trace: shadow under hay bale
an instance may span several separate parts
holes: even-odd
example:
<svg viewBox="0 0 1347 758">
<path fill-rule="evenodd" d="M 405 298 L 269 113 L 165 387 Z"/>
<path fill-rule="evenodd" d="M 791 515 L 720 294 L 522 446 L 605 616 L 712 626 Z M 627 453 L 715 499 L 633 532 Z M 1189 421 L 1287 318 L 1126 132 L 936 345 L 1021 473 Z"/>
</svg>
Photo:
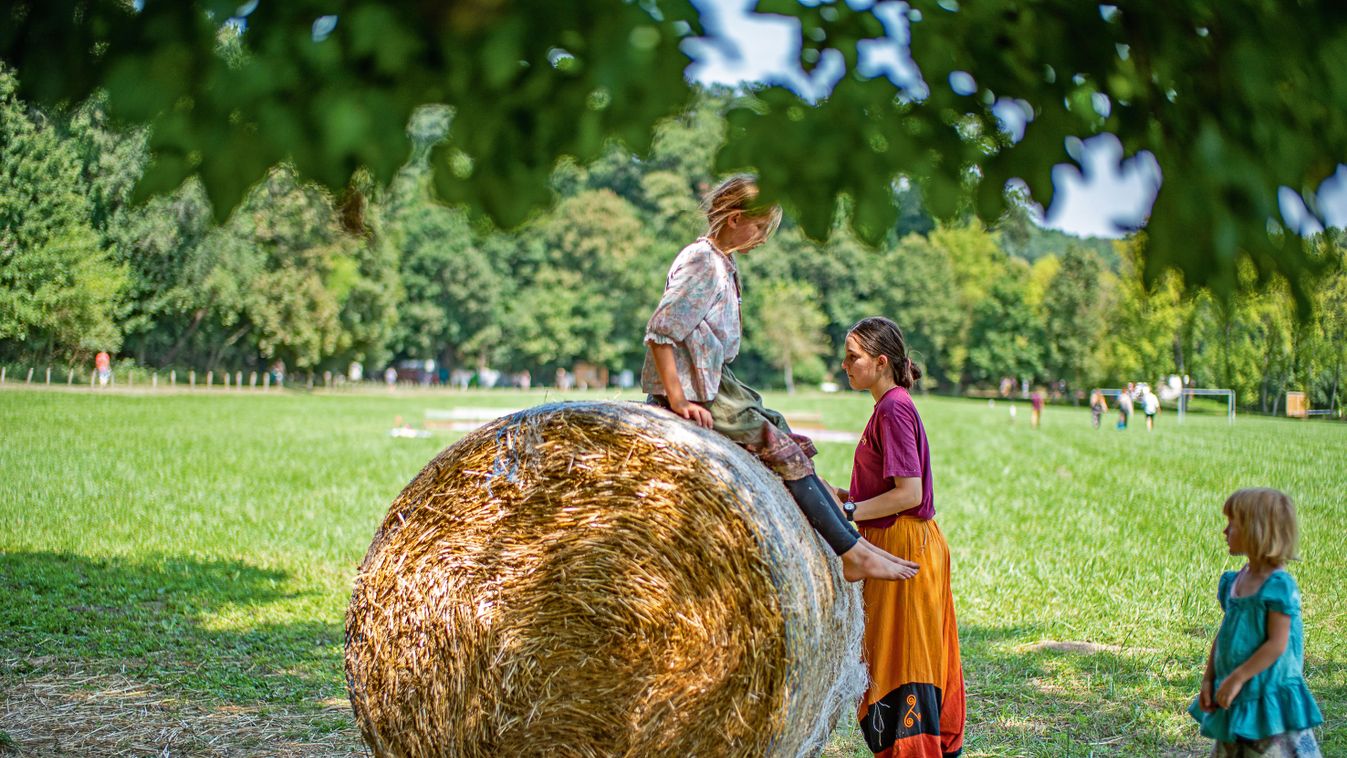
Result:
<svg viewBox="0 0 1347 758">
<path fill-rule="evenodd" d="M 548 404 L 496 420 L 439 453 L 393 502 L 360 568 L 347 617 L 346 668 L 350 698 L 364 738 L 378 756 L 618 755 L 795 756 L 818 754 L 842 710 L 852 706 L 865 681 L 859 662 L 861 600 L 775 476 L 731 442 L 655 408 L 632 403 Z"/>
</svg>

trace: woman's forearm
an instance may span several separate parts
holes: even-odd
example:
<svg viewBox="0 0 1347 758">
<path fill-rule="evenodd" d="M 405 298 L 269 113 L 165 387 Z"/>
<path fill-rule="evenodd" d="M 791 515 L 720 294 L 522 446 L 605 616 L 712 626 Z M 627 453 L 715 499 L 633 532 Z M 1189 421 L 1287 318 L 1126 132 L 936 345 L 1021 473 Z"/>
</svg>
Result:
<svg viewBox="0 0 1347 758">
<path fill-rule="evenodd" d="M 884 517 L 913 509 L 921 505 L 923 493 L 920 478 L 901 478 L 895 480 L 895 487 L 873 498 L 856 503 L 855 519 L 859 521 Z"/>
</svg>

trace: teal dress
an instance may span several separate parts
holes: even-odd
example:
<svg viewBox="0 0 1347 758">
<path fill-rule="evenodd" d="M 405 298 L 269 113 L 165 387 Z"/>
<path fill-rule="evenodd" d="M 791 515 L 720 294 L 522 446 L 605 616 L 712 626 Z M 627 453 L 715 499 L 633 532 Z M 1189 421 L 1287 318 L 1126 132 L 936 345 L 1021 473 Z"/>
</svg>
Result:
<svg viewBox="0 0 1347 758">
<path fill-rule="evenodd" d="M 1271 574 L 1255 594 L 1239 598 L 1232 594 L 1238 572 L 1224 572 L 1219 581 L 1218 598 L 1225 614 L 1217 635 L 1213 660 L 1214 676 L 1213 695 L 1231 672 L 1246 661 L 1267 639 L 1267 615 L 1270 610 L 1290 616 L 1290 628 L 1286 649 L 1274 663 L 1248 681 L 1228 709 L 1220 709 L 1204 714 L 1196 698 L 1188 710 L 1201 726 L 1201 734 L 1221 742 L 1234 742 L 1238 739 L 1258 740 L 1287 732 L 1309 730 L 1323 722 L 1323 717 L 1306 684 L 1303 675 L 1303 629 L 1300 611 L 1300 592 L 1290 573 L 1279 569 Z"/>
</svg>

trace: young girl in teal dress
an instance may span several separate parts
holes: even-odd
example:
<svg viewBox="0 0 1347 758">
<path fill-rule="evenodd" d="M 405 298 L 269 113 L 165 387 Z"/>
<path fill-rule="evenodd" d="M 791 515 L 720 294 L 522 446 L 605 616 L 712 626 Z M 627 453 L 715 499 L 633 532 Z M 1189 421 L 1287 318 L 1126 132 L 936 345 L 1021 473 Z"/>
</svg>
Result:
<svg viewBox="0 0 1347 758">
<path fill-rule="evenodd" d="M 1303 677 L 1304 650 L 1299 587 L 1283 566 L 1297 557 L 1298 528 L 1294 506 L 1289 496 L 1275 489 L 1243 489 L 1230 496 L 1223 508 L 1228 521 L 1225 531 L 1230 554 L 1247 556 L 1248 562 L 1241 570 L 1222 573 L 1217 596 L 1225 615 L 1210 651 L 1199 695 L 1188 710 L 1201 726 L 1201 734 L 1216 740 L 1212 758 L 1322 758 L 1312 730 L 1324 721 Z"/>
</svg>

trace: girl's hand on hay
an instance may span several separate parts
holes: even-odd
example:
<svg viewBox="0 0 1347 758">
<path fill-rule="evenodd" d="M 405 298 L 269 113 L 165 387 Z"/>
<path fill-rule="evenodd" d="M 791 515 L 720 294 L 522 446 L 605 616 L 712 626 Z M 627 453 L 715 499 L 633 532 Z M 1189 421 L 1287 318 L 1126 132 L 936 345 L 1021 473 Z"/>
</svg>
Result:
<svg viewBox="0 0 1347 758">
<path fill-rule="evenodd" d="M 680 416 L 695 423 L 699 426 L 706 429 L 712 429 L 714 423 L 710 412 L 704 407 L 698 404 L 684 400 L 680 403 L 671 403 L 672 410 Z"/>
</svg>

